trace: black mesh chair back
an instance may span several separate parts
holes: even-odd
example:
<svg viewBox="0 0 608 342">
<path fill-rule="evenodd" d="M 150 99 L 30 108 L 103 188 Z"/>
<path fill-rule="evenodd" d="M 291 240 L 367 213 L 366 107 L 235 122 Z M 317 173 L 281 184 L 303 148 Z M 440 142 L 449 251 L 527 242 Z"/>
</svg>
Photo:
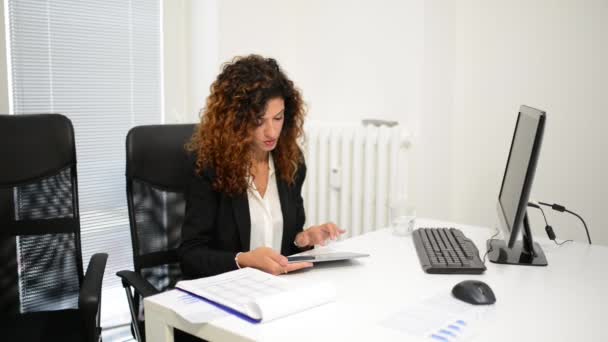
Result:
<svg viewBox="0 0 608 342">
<path fill-rule="evenodd" d="M 59 114 L 38 114 L 34 115 L 0 115 L 0 212 L 0 312 L 10 317 L 14 334 L 19 337 L 37 339 L 34 335 L 20 330 L 20 323 L 35 324 L 28 329 L 44 329 L 50 320 L 57 324 L 56 317 L 78 317 L 81 295 L 81 288 L 84 280 L 80 237 L 75 143 L 73 127 L 69 119 Z M 83 323 L 73 327 L 73 335 L 85 340 Z M 95 324 L 98 329 L 99 317 L 95 317 Z M 43 332 L 35 336 L 44 337 Z"/>
<path fill-rule="evenodd" d="M 177 281 L 182 278 L 177 253 L 181 238 L 181 229 L 185 212 L 185 194 L 187 183 L 192 172 L 193 163 L 185 148 L 195 128 L 195 124 L 177 124 L 175 125 L 155 125 L 135 127 L 129 131 L 126 141 L 127 155 L 126 175 L 127 185 L 127 197 L 132 240 L 135 273 L 154 287 L 153 291 L 140 291 L 137 285 L 127 279 L 134 276 L 123 270 L 117 274 L 123 278 L 123 285 L 127 288 L 134 324 L 133 329 L 137 330 L 142 317 L 140 305 L 141 298 L 151 293 L 163 291 L 174 286 Z M 134 331 L 138 340 L 143 340 L 141 332 Z M 134 287 L 135 295 L 130 297 L 130 286 Z"/>
<path fill-rule="evenodd" d="M 57 115 L 40 116 L 20 115 L 16 116 L 3 116 L 0 126 L 0 133 L 3 143 L 1 158 L 3 165 L 0 169 L 0 183 L 3 259 L 0 263 L 1 273 L 0 303 L 3 312 L 9 312 L 14 314 L 71 308 L 77 308 L 79 286 L 83 277 L 82 258 L 79 243 L 79 224 L 77 206 L 76 167 L 73 129 L 67 118 Z"/>
</svg>

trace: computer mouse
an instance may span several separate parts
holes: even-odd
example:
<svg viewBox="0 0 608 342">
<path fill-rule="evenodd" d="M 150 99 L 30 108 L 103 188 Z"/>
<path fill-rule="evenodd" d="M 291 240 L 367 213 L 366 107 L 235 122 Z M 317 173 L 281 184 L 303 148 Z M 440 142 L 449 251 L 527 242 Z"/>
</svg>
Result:
<svg viewBox="0 0 608 342">
<path fill-rule="evenodd" d="M 493 304 L 496 302 L 496 298 L 491 288 L 485 283 L 481 281 L 475 280 L 465 280 L 455 285 L 452 290 L 452 294 L 458 299 L 471 304 L 478 305 Z"/>
</svg>

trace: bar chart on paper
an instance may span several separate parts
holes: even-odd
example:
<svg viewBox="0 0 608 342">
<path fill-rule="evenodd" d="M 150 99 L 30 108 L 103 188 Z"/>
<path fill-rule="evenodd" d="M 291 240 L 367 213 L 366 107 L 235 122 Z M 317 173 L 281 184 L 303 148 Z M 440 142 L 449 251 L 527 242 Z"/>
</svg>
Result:
<svg viewBox="0 0 608 342">
<path fill-rule="evenodd" d="M 451 342 L 456 341 L 464 341 L 471 340 L 475 335 L 477 326 L 482 322 L 493 314 L 494 306 L 476 306 L 462 302 L 446 294 L 441 294 L 423 300 L 417 304 L 403 309 L 391 315 L 380 323 L 385 327 L 396 330 L 406 334 L 431 341 Z"/>
</svg>

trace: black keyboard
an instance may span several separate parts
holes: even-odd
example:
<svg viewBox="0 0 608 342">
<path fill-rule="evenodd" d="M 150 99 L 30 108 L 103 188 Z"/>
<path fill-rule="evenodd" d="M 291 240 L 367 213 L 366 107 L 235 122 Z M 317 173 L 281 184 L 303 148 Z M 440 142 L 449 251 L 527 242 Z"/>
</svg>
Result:
<svg viewBox="0 0 608 342">
<path fill-rule="evenodd" d="M 464 235 L 461 230 L 454 228 L 420 228 L 413 231 L 413 239 L 422 268 L 426 273 L 433 274 L 480 274 L 484 272 L 486 268 L 479 256 L 478 250 L 474 243 Z"/>
</svg>

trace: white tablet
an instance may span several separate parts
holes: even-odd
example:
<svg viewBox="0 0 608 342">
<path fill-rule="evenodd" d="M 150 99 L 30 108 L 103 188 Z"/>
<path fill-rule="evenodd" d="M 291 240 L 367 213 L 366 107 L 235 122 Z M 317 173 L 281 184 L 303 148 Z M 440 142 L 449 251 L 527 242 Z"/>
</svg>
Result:
<svg viewBox="0 0 608 342">
<path fill-rule="evenodd" d="M 336 261 L 343 260 L 347 260 L 364 257 L 368 257 L 371 255 L 362 253 L 342 252 L 327 252 L 314 255 L 298 255 L 288 256 L 288 263 L 305 262 L 309 262 L 313 263 L 320 262 Z"/>
</svg>

